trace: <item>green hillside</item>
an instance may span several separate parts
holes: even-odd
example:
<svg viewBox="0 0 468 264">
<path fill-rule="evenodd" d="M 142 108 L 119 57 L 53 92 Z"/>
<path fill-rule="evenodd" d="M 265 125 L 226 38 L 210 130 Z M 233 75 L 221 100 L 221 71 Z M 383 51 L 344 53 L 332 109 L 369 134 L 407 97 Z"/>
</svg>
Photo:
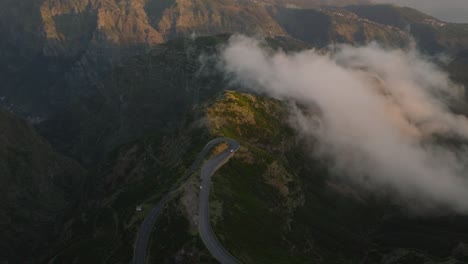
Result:
<svg viewBox="0 0 468 264">
<path fill-rule="evenodd" d="M 239 83 L 234 84 L 220 69 L 218 53 L 234 33 L 264 38 L 263 48 L 289 53 L 313 48 L 323 51 L 334 44 L 364 45 L 375 41 L 385 47 L 411 48 L 413 38 L 424 56 L 449 59 L 437 61 L 455 82 L 468 87 L 468 25 L 444 22 L 413 9 L 387 5 L 367 5 L 367 0 L 261 0 L 255 1 L 239 0 L 6 0 L 0 2 L 0 183 L 1 263 L 130 263 L 137 231 L 147 213 L 174 186 L 181 187 L 158 220 L 152 234 L 148 252 L 148 263 L 217 263 L 206 249 L 198 234 L 197 221 L 199 174 L 195 173 L 187 180 L 181 178 L 207 142 L 218 137 L 229 137 L 239 142 L 241 147 L 229 161 L 214 174 L 211 196 L 211 222 L 220 241 L 233 255 L 244 263 L 391 264 L 456 264 L 468 262 L 468 217 L 458 215 L 425 217 L 412 215 L 385 198 L 360 189 L 336 175 L 331 161 L 314 155 L 312 150 L 320 143 L 315 138 L 303 139 L 291 126 L 291 102 L 250 93 Z M 439 136 L 436 140 L 459 147 L 466 147 L 455 138 Z M 468 107 L 463 101 L 446 107 L 466 115 Z M 302 105 L 295 105 L 298 110 L 314 114 Z"/>
<path fill-rule="evenodd" d="M 73 239 L 62 241 L 61 246 L 66 245 L 51 259 L 51 263 L 75 262 L 82 263 L 127 263 L 131 258 L 136 231 L 144 216 L 171 184 L 180 178 L 206 142 L 218 136 L 226 136 L 236 139 L 242 147 L 228 163 L 215 174 L 211 199 L 211 220 L 218 238 L 230 252 L 244 263 L 341 263 L 463 263 L 467 253 L 463 248 L 468 242 L 466 218 L 458 217 L 412 218 L 388 201 L 359 191 L 352 186 L 333 177 L 326 161 L 315 158 L 307 150 L 305 142 L 299 141 L 288 124 L 288 106 L 283 102 L 250 94 L 228 91 L 217 96 L 197 111 L 204 123 L 195 126 L 189 121 L 181 133 L 163 137 L 153 136 L 120 147 L 94 175 L 95 179 L 89 186 L 94 201 L 82 216 L 72 221 L 67 232 Z M 153 231 L 149 254 L 150 261 L 166 263 L 214 263 L 198 237 L 196 224 L 198 177 L 196 172 L 186 183 L 178 182 L 183 188 L 169 204 Z M 144 212 L 135 212 L 135 206 L 142 204 Z"/>
</svg>

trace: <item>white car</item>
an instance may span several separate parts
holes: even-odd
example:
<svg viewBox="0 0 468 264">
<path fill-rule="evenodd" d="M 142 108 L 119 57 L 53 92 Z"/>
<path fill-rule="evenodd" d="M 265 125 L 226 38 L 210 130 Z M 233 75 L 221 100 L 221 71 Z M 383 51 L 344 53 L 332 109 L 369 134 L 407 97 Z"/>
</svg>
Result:
<svg viewBox="0 0 468 264">
<path fill-rule="evenodd" d="M 204 189 L 202 187 L 202 185 L 199 186 L 200 190 Z"/>
<path fill-rule="evenodd" d="M 233 153 L 234 150 L 232 149 L 231 148 L 230 153 Z"/>
</svg>

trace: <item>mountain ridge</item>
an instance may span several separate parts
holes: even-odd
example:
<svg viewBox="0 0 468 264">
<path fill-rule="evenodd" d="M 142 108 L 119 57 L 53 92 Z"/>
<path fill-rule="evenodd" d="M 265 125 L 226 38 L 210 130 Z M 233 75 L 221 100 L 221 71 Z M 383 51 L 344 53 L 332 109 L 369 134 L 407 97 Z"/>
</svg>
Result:
<svg viewBox="0 0 468 264">
<path fill-rule="evenodd" d="M 29 1 L 8 1 L 0 3 L 0 33 L 4 35 L 0 43 L 0 68 L 1 94 L 6 97 L 0 105 L 23 116 L 31 115 L 45 119 L 55 112 L 60 111 L 75 98 L 88 93 L 106 73 L 135 55 L 144 54 L 158 45 L 173 38 L 226 33 L 238 33 L 268 37 L 293 37 L 319 47 L 334 43 L 364 44 L 374 40 L 390 46 L 403 46 L 409 42 L 410 35 L 404 27 L 365 16 L 365 5 L 340 8 L 289 8 L 280 3 L 242 2 L 231 0 L 211 0 L 207 1 L 171 0 L 158 1 L 128 0 L 118 2 L 114 0 L 82 0 L 78 1 L 54 0 L 45 0 L 41 2 Z M 451 26 L 449 31 L 438 31 L 436 26 L 417 22 L 413 28 L 423 27 L 414 34 L 423 48 L 430 52 L 459 50 L 467 47 L 463 26 Z M 25 20 L 15 20 L 23 10 L 29 10 Z M 385 10 L 400 12 L 412 9 L 397 9 L 386 5 Z M 450 36 L 448 40 L 442 43 L 436 38 Z M 436 32 L 436 37 L 431 37 L 432 32 Z M 452 31 L 459 34 L 447 33 Z"/>
<path fill-rule="evenodd" d="M 8 171 L 4 186 L 27 198 L 7 197 L 9 208 L 0 211 L 10 230 L 18 231 L 21 235 L 7 234 L 4 246 L 14 253 L 3 258 L 14 259 L 24 251 L 20 241 L 32 238 L 37 250 L 30 254 L 49 263 L 127 263 L 131 256 L 134 236 L 145 212 L 177 181 L 202 145 L 215 136 L 226 136 L 238 139 L 243 147 L 235 155 L 233 161 L 214 176 L 213 224 L 223 243 L 246 263 L 272 263 L 276 258 L 284 262 L 306 263 L 312 259 L 320 263 L 354 263 L 437 263 L 466 261 L 468 241 L 463 217 L 422 219 L 409 217 L 391 202 L 356 191 L 354 187 L 328 179 L 330 165 L 308 156 L 303 147 L 307 145 L 293 131 L 288 123 L 288 103 L 259 95 L 225 90 L 236 89 L 219 70 L 216 55 L 232 34 L 238 33 L 265 38 L 264 45 L 288 53 L 312 48 L 323 49 L 334 44 L 364 45 L 374 41 L 385 47 L 408 47 L 414 38 L 425 54 L 445 53 L 456 58 L 446 67 L 455 81 L 468 85 L 465 72 L 468 68 L 466 24 L 447 23 L 413 10 L 386 5 L 373 6 L 356 5 L 340 7 L 316 6 L 319 1 L 297 1 L 294 7 L 282 1 L 186 0 L 67 0 L 19 1 L 8 0 L 0 3 L 0 31 L 5 37 L 0 40 L 0 107 L 29 119 L 25 121 L 9 113 L 0 113 L 0 169 L 18 166 L 25 175 Z M 194 210 L 198 184 L 195 176 L 187 182 L 180 197 L 170 204 L 153 234 L 149 259 L 159 262 L 192 263 L 213 263 L 212 259 L 197 237 Z M 18 212 L 20 218 L 37 203 L 44 203 L 45 211 L 35 211 L 46 228 L 36 231 L 37 225 L 12 222 L 10 211 Z M 25 190 L 30 185 L 43 186 L 46 194 L 57 197 L 57 204 L 49 204 L 50 198 L 33 196 L 37 189 Z M 51 237 L 43 233 L 56 223 Z M 137 213 L 136 205 L 142 205 L 142 213 Z M 58 185 L 46 176 L 60 180 Z M 162 237 L 165 244 L 153 237 Z M 259 248 L 262 243 L 272 247 Z M 437 241 L 442 235 L 447 241 Z"/>
</svg>

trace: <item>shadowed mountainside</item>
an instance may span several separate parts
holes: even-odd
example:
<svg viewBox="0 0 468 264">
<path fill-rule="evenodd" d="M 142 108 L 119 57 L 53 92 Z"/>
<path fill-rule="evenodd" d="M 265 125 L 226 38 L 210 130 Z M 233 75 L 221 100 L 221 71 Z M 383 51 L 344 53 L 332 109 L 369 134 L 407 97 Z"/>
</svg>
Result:
<svg viewBox="0 0 468 264">
<path fill-rule="evenodd" d="M 165 0 L 161 1 L 151 0 L 85 0 L 71 1 L 67 0 L 19 1 L 8 0 L 0 2 L 0 81 L 3 85 L 0 89 L 2 107 L 24 116 L 47 118 L 81 96 L 93 93 L 92 87 L 109 71 L 134 55 L 144 54 L 159 44 L 177 37 L 187 37 L 193 34 L 206 35 L 225 33 L 239 33 L 269 37 L 290 36 L 319 47 L 334 43 L 345 43 L 360 44 L 377 41 L 390 46 L 403 46 L 408 43 L 409 37 L 397 16 L 389 21 L 373 19 L 363 11 L 366 6 L 345 9 L 339 8 L 321 8 L 314 4 L 315 9 L 288 8 L 282 3 L 223 0 Z M 451 26 L 449 37 L 442 45 L 458 47 L 466 46 L 464 40 L 464 25 Z M 415 30 L 414 36 L 424 38 L 420 46 L 438 47 L 429 35 Z M 416 13 L 411 9 L 390 9 L 384 13 Z M 359 2 L 352 1 L 343 3 L 325 2 L 319 4 L 350 4 Z M 434 25 L 440 22 L 433 20 Z M 298 2 L 298 6 L 306 6 Z"/>
<path fill-rule="evenodd" d="M 297 1 L 287 7 L 285 1 L 185 0 L 65 0 L 19 1 L 5 0 L 0 3 L 0 106 L 30 119 L 56 150 L 49 146 L 27 122 L 7 113 L 0 113 L 0 178 L 4 203 L 0 211 L 4 235 L 3 246 L 11 253 L 0 257 L 19 262 L 24 261 L 23 257 L 40 255 L 52 263 L 127 263 L 131 258 L 134 237 L 145 212 L 177 181 L 203 145 L 213 137 L 224 136 L 238 140 L 242 146 L 230 163 L 216 174 L 214 180 L 213 225 L 224 245 L 245 263 L 352 263 L 459 263 L 467 258 L 466 217 L 412 218 L 384 199 L 361 193 L 344 183 L 331 180 L 327 164 L 308 155 L 303 142 L 293 133 L 288 123 L 287 103 L 255 95 L 221 91 L 231 86 L 216 68 L 216 60 L 213 56 L 230 36 L 178 38 L 196 34 L 241 33 L 266 37 L 266 45 L 288 51 L 324 47 L 336 43 L 359 45 L 377 41 L 385 46 L 405 47 L 415 38 L 419 46 L 428 54 L 443 52 L 455 59 L 447 66 L 454 80 L 466 84 L 468 25 L 446 23 L 411 9 L 385 5 L 367 6 L 297 8 L 303 6 L 316 6 L 324 1 Z M 169 205 L 152 236 L 163 238 L 150 243 L 150 261 L 177 263 L 209 263 L 213 261 L 198 238 L 194 221 L 198 182 L 195 174 L 174 202 Z M 56 153 L 71 155 L 91 170 L 89 175 L 75 162 Z M 143 204 L 143 212 L 135 212 L 135 205 Z M 72 210 L 79 202 L 79 210 Z"/>
<path fill-rule="evenodd" d="M 412 217 L 384 197 L 376 197 L 334 177 L 326 161 L 316 158 L 308 152 L 311 142 L 302 141 L 289 126 L 288 103 L 250 94 L 228 91 L 218 95 L 202 107 L 196 109 L 179 133 L 164 137 L 148 137 L 118 148 L 94 177 L 99 183 L 90 184 L 96 203 L 88 208 L 86 221 L 76 217 L 68 226 L 67 233 L 76 239 L 62 241 L 64 248 L 53 257 L 50 263 L 79 262 L 125 263 L 131 260 L 136 232 L 147 211 L 167 190 L 168 186 L 180 178 L 206 142 L 217 136 L 226 136 L 234 138 L 241 143 L 241 147 L 229 162 L 214 175 L 210 206 L 211 221 L 218 237 L 229 252 L 244 263 L 373 263 L 395 264 L 400 263 L 463 263 L 467 256 L 466 246 L 468 242 L 466 217 Z M 198 175 L 196 172 L 182 187 L 174 200 L 166 207 L 152 234 L 148 256 L 150 262 L 167 263 L 214 263 L 198 237 L 196 224 L 197 212 Z M 143 212 L 135 211 L 135 204 L 143 204 Z"/>
<path fill-rule="evenodd" d="M 2 227 L 0 260 L 8 260 L 12 262 L 21 263 L 32 260 L 39 255 L 43 255 L 49 248 L 51 241 L 56 239 L 62 228 L 65 217 L 69 217 L 72 210 L 83 193 L 83 184 L 86 171 L 77 163 L 56 153 L 44 139 L 40 137 L 26 121 L 4 112 L 0 112 L 0 198 L 2 202 L 0 206 L 0 223 Z"/>
<path fill-rule="evenodd" d="M 393 26 L 410 33 L 416 40 L 419 47 L 424 51 L 430 53 L 436 53 L 445 52 L 451 54 L 455 54 L 468 48 L 468 24 L 461 24 L 445 22 L 411 8 L 404 7 L 400 7 L 393 5 L 358 5 L 345 8 L 362 17 L 378 23 Z"/>
</svg>

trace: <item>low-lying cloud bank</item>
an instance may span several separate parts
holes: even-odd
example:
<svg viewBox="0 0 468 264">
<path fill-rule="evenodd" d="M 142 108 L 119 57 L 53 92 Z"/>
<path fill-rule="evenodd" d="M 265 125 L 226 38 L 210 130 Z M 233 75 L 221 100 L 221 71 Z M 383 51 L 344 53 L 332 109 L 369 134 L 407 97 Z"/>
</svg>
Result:
<svg viewBox="0 0 468 264">
<path fill-rule="evenodd" d="M 362 47 L 338 46 L 331 52 L 324 54 L 312 50 L 291 54 L 279 52 L 272 53 L 263 49 L 258 40 L 234 35 L 222 52 L 223 70 L 237 82 L 254 91 L 264 93 L 276 98 L 291 100 L 320 108 L 320 118 L 304 114 L 300 111 L 293 111 L 293 125 L 302 135 L 319 139 L 322 144 L 320 154 L 333 156 L 338 172 L 365 187 L 375 191 L 392 190 L 394 197 L 413 208 L 436 209 L 449 209 L 459 213 L 468 213 L 468 183 L 465 151 L 460 148 L 456 150 L 434 142 L 434 136 L 468 139 L 468 119 L 450 112 L 442 99 L 455 95 L 461 89 L 449 80 L 448 75 L 415 51 L 391 50 L 384 49 L 375 44 Z"/>
</svg>

